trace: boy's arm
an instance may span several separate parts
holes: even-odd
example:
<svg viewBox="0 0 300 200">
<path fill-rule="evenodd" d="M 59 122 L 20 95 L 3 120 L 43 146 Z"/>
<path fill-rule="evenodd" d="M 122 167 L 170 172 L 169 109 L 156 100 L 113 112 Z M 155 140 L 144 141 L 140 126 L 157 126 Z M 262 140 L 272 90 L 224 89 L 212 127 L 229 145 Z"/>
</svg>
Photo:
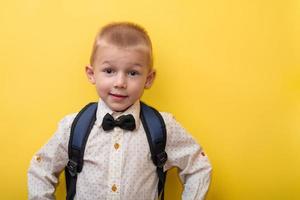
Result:
<svg viewBox="0 0 300 200">
<path fill-rule="evenodd" d="M 68 161 L 68 143 L 70 132 L 70 127 L 75 115 L 69 115 L 60 121 L 59 125 L 57 130 L 50 140 L 37 152 L 30 162 L 30 166 L 28 170 L 28 196 L 30 200 L 37 199 L 55 199 L 54 194 L 56 186 L 58 182 L 58 177 L 60 173 L 65 167 Z"/>
<path fill-rule="evenodd" d="M 168 161 L 166 162 L 165 169 L 166 171 L 172 167 L 178 167 L 179 171 L 179 175 L 184 187 L 182 195 L 182 200 L 204 200 L 210 183 L 211 165 L 207 157 L 200 146 L 174 118 L 171 114 L 164 114 L 164 119 L 166 123 L 167 131 L 167 138 L 166 151 L 168 155 Z"/>
</svg>

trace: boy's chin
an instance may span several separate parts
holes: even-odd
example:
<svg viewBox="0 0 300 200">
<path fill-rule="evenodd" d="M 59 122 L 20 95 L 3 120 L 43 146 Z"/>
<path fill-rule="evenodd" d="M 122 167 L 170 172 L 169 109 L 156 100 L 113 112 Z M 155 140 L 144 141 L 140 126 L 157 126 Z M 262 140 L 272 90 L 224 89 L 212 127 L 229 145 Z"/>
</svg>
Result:
<svg viewBox="0 0 300 200">
<path fill-rule="evenodd" d="M 125 111 L 135 103 L 131 103 L 133 104 L 123 105 L 116 105 L 112 104 L 112 105 L 107 104 L 110 109 L 115 112 L 124 112 Z"/>
</svg>

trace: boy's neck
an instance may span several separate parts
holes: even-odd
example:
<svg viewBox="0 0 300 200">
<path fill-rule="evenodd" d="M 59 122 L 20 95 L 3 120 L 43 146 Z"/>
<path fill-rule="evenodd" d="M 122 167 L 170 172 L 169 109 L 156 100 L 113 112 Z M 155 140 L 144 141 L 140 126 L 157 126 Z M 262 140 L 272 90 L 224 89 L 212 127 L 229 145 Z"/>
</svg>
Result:
<svg viewBox="0 0 300 200">
<path fill-rule="evenodd" d="M 111 111 L 108 113 L 115 115 L 119 115 L 125 113 L 127 113 L 127 110 L 129 114 L 130 113 L 133 111 L 130 111 L 132 107 L 132 110 L 134 110 L 138 107 L 136 106 L 140 107 L 140 100 L 138 100 L 134 103 L 129 106 L 125 109 L 120 111 L 116 110 L 112 110 L 104 101 L 99 98 L 99 103 L 104 105 L 107 108 L 105 109 Z M 133 108 L 134 107 L 136 108 Z"/>
</svg>

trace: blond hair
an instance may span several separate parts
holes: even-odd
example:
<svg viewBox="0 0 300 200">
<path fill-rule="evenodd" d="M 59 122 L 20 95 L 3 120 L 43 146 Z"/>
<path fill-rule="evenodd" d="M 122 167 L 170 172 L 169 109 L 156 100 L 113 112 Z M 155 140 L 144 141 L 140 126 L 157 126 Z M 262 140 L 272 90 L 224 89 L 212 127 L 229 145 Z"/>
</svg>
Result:
<svg viewBox="0 0 300 200">
<path fill-rule="evenodd" d="M 139 25 L 129 22 L 120 22 L 116 23 L 111 23 L 105 26 L 100 30 L 96 36 L 93 46 L 92 53 L 90 59 L 90 63 L 92 66 L 95 61 L 98 47 L 105 41 L 106 42 L 113 45 L 124 48 L 131 47 L 142 47 L 148 55 L 149 60 L 148 64 L 151 69 L 153 65 L 152 44 L 149 36 L 145 29 Z"/>
</svg>

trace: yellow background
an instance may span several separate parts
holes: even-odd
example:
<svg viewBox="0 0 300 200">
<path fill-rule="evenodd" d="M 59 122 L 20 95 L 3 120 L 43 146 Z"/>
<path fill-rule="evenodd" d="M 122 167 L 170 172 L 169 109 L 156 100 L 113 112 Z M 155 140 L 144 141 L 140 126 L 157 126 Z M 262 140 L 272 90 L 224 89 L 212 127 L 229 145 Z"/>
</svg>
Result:
<svg viewBox="0 0 300 200">
<path fill-rule="evenodd" d="M 172 112 L 176 117 L 204 147 L 213 165 L 213 178 L 207 200 L 300 200 L 300 39 L 300 1 L 294 0 L 279 1 L 273 0 L 242 0 L 185 1 L 174 0 L 170 1 L 154 0 L 150 1 L 136 0 L 117 1 L 113 0 L 87 0 L 83 1 L 65 0 L 19 0 L 7 1 L 1 0 L 0 7 L 0 107 L 1 132 L 0 193 L 1 199 L 27 199 L 26 172 L 32 155 L 48 140 L 55 130 L 58 122 L 64 115 L 77 111 L 88 102 L 98 100 L 94 89 L 87 81 L 84 72 L 84 67 L 88 62 L 94 36 L 99 28 L 108 22 L 129 20 L 143 25 L 148 31 L 152 39 L 154 47 L 155 65 L 158 75 L 153 87 L 144 94 L 143 100 L 163 111 Z M 173 200 L 180 199 L 181 188 L 174 169 L 168 178 L 166 197 Z M 64 198 L 63 185 L 58 190 L 59 200 Z"/>
</svg>

